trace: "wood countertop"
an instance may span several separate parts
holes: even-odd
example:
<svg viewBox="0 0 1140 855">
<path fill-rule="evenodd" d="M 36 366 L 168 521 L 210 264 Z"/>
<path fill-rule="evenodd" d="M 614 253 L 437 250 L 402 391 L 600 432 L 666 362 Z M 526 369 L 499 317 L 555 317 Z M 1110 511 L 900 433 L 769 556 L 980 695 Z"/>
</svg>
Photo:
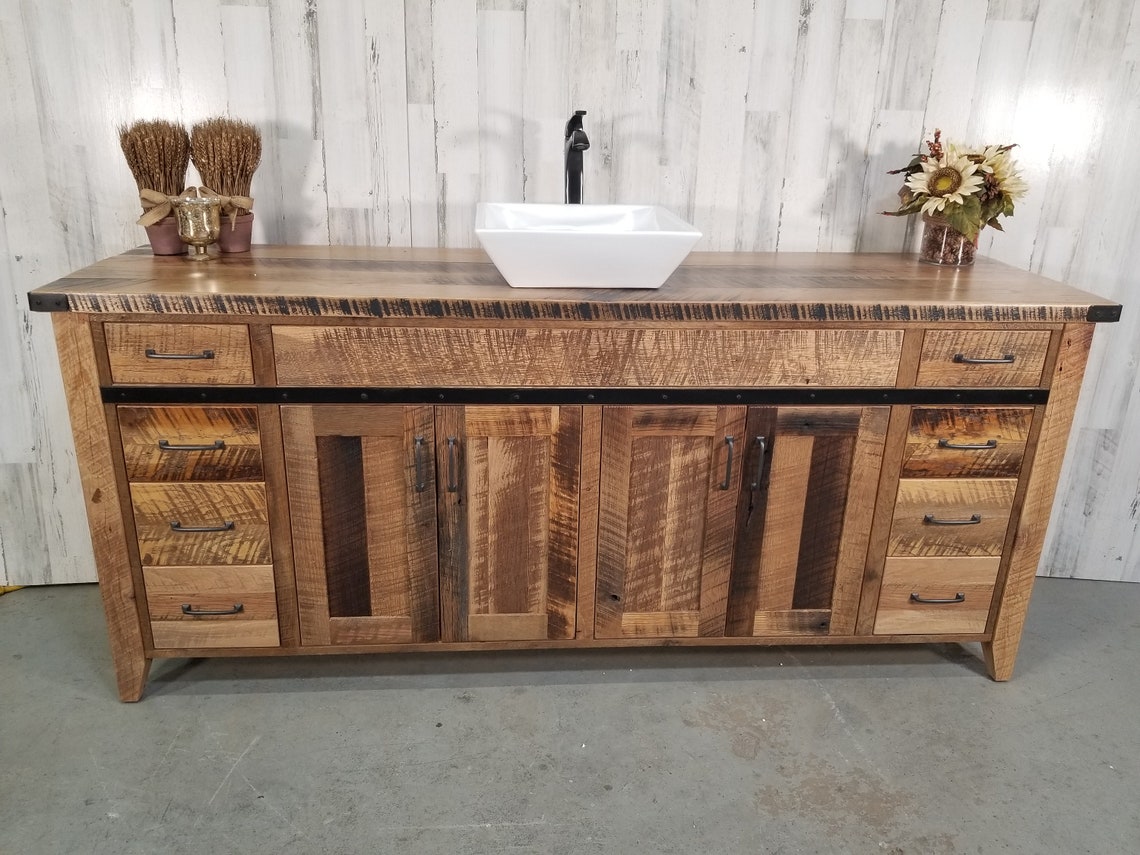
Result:
<svg viewBox="0 0 1140 855">
<path fill-rule="evenodd" d="M 659 290 L 511 289 L 481 250 L 307 246 L 256 246 L 248 253 L 217 256 L 206 262 L 194 262 L 183 256 L 155 257 L 144 247 L 104 260 L 29 293 L 32 310 L 122 314 L 233 315 L 497 320 L 803 322 L 994 322 L 1009 323 L 1110 322 L 1120 319 L 1120 305 L 1061 283 L 985 258 L 968 268 L 947 268 L 919 263 L 917 256 L 892 253 L 692 253 Z"/>
</svg>

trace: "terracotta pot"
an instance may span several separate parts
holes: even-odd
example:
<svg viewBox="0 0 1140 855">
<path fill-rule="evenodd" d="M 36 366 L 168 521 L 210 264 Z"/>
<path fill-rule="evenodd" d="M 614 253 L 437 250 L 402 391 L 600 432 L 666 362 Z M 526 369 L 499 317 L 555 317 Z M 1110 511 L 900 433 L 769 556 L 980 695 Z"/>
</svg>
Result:
<svg viewBox="0 0 1140 855">
<path fill-rule="evenodd" d="M 238 216 L 232 224 L 230 217 L 223 215 L 220 234 L 217 244 L 222 253 L 234 253 L 250 251 L 252 229 L 254 214 L 250 213 Z"/>
<path fill-rule="evenodd" d="M 168 216 L 153 225 L 144 227 L 154 255 L 179 255 L 186 253 L 186 244 L 180 240 L 177 222 L 174 216 Z"/>
<path fill-rule="evenodd" d="M 968 266 L 974 263 L 977 245 L 977 237 L 972 240 L 956 230 L 943 218 L 927 215 L 923 215 L 924 228 L 920 250 L 920 260 L 926 263 L 955 266 Z"/>
</svg>

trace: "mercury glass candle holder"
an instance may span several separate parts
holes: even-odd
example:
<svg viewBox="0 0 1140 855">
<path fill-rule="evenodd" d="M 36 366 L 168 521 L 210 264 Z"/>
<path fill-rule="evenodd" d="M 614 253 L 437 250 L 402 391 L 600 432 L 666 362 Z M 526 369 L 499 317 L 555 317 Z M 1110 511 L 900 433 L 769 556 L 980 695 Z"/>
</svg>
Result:
<svg viewBox="0 0 1140 855">
<path fill-rule="evenodd" d="M 171 201 L 177 222 L 179 238 L 191 247 L 190 258 L 194 260 L 205 260 L 209 258 L 207 247 L 218 240 L 221 229 L 220 200 L 216 197 L 202 197 L 184 196 Z"/>
</svg>

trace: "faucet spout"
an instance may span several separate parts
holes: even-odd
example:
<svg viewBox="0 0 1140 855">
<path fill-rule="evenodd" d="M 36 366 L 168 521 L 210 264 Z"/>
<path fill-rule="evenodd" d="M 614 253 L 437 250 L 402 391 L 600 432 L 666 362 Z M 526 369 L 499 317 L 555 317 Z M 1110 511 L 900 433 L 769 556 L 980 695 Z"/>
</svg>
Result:
<svg viewBox="0 0 1140 855">
<path fill-rule="evenodd" d="M 564 150 L 565 158 L 565 202 L 569 204 L 582 204 L 583 168 L 583 152 L 590 148 L 590 142 L 582 126 L 582 116 L 587 115 L 585 110 L 576 110 L 566 125 Z"/>
</svg>

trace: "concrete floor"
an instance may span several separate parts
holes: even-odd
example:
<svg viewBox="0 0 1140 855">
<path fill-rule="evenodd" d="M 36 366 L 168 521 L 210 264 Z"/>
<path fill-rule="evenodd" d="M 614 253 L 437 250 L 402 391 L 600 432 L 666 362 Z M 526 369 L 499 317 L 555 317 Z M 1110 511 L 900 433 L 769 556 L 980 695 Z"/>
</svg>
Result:
<svg viewBox="0 0 1140 855">
<path fill-rule="evenodd" d="M 173 853 L 703 853 L 1116 853 L 1140 851 L 1140 727 L 1140 585 L 1042 579 L 1037 586 L 1015 679 L 1000 686 L 983 677 L 977 651 L 955 645 L 893 648 L 686 650 L 157 662 L 143 703 L 123 706 L 116 699 L 96 587 L 29 588 L 0 598 L 0 852 L 6 855 Z"/>
</svg>

